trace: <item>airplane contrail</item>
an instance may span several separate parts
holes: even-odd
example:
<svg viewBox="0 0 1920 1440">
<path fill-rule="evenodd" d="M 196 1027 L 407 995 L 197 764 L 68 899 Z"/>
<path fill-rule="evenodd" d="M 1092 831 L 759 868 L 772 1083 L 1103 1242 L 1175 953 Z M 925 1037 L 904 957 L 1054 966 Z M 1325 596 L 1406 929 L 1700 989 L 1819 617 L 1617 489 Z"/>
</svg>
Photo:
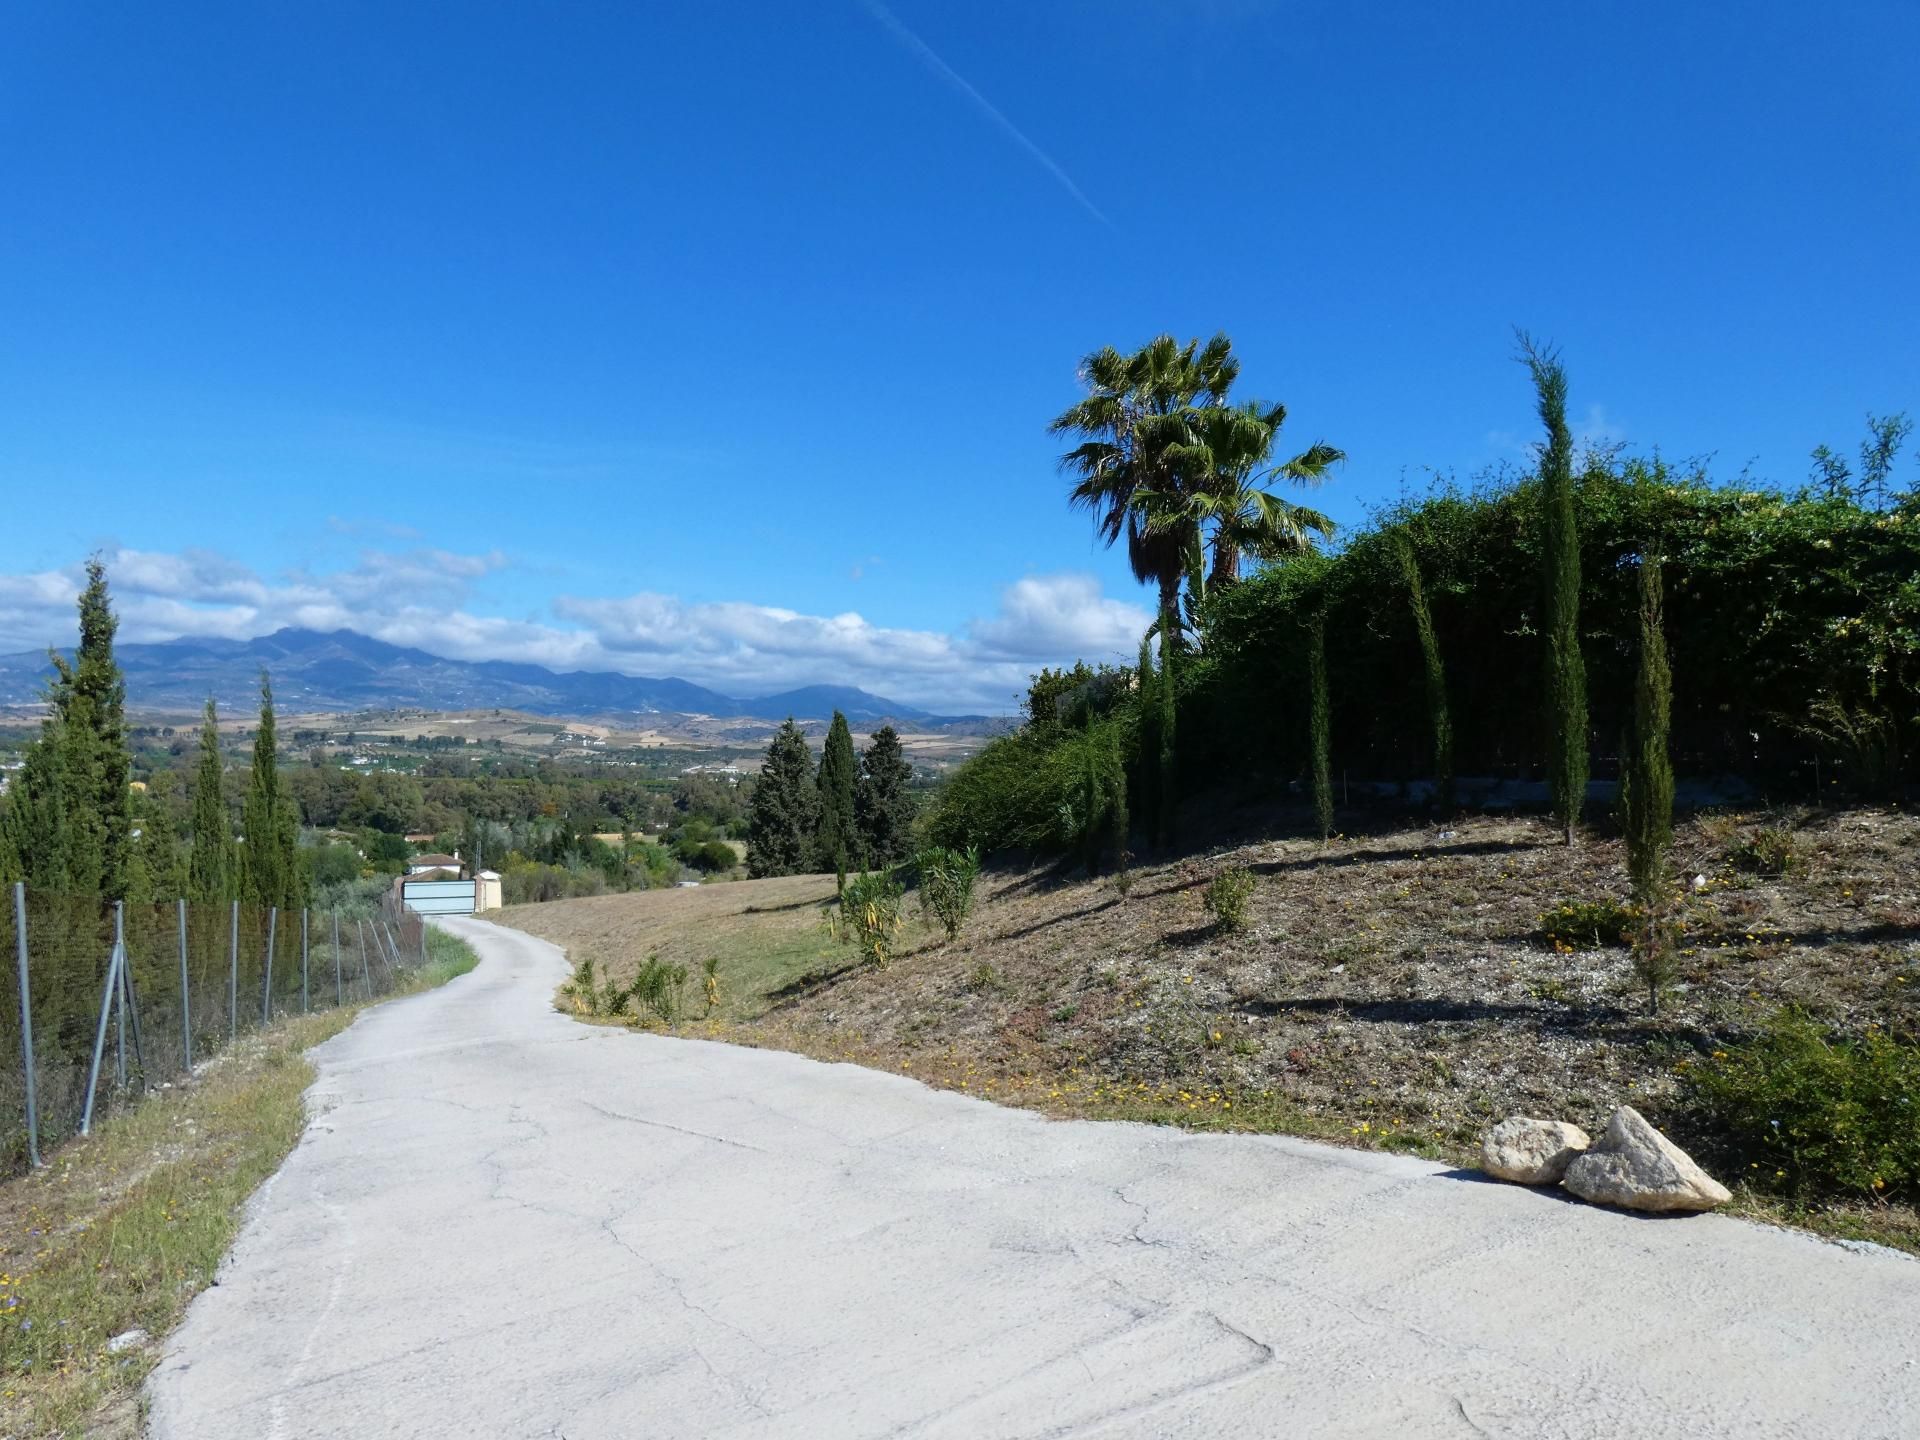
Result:
<svg viewBox="0 0 1920 1440">
<path fill-rule="evenodd" d="M 973 86 L 941 58 L 919 35 L 909 28 L 880 0 L 861 0 L 868 12 L 904 46 L 969 101 L 1000 130 L 1053 176 L 1064 189 L 1091 215 L 1103 224 L 1112 223 L 1081 189 L 1067 172 Z"/>
</svg>

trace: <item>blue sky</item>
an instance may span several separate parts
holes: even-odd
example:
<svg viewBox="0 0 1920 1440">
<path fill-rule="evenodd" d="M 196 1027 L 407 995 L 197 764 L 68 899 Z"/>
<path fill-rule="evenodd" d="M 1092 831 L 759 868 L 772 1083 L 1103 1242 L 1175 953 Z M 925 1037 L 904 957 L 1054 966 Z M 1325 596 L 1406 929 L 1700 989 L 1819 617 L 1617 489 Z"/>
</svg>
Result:
<svg viewBox="0 0 1920 1440">
<path fill-rule="evenodd" d="M 1348 524 L 1427 474 L 1523 461 L 1534 421 L 1511 327 L 1557 340 L 1571 365 L 1574 414 L 1590 436 L 1797 484 L 1816 442 L 1853 447 L 1867 413 L 1920 408 L 1920 108 L 1911 83 L 1920 5 L 1305 4 L 1218 0 L 652 5 L 69 5 L 12 5 L 0 54 L 0 487 L 0 644 L 64 639 L 78 559 L 109 551 L 130 639 L 338 622 L 447 653 L 679 674 L 741 693 L 836 680 L 953 707 L 1002 701 L 1039 662 L 1126 652 L 1145 599 L 1063 498 L 1046 421 L 1076 396 L 1075 359 L 1094 346 L 1228 331 L 1244 360 L 1242 389 L 1289 405 L 1291 441 L 1331 440 L 1353 457 L 1319 502 Z"/>
</svg>

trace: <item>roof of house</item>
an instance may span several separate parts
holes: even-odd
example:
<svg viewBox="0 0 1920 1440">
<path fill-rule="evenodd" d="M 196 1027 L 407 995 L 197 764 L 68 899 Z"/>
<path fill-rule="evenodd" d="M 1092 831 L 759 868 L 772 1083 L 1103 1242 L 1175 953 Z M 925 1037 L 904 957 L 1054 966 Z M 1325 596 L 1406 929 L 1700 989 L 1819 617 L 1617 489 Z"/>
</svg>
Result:
<svg viewBox="0 0 1920 1440">
<path fill-rule="evenodd" d="M 457 867 L 462 863 L 456 856 L 441 854 L 425 854 L 413 857 L 408 863 L 413 866 Z"/>
<path fill-rule="evenodd" d="M 457 880 L 463 878 L 455 867 L 441 867 L 413 873 L 403 877 L 402 884 L 450 879 Z"/>
</svg>

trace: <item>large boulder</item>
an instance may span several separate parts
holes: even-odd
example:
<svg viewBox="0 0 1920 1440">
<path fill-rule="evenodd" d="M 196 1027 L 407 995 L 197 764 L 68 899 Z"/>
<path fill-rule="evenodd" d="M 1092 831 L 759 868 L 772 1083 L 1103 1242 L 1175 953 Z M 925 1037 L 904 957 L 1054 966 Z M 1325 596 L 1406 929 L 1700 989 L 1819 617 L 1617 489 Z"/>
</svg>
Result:
<svg viewBox="0 0 1920 1440">
<path fill-rule="evenodd" d="M 1600 1142 L 1569 1164 L 1562 1183 L 1573 1194 L 1594 1203 L 1653 1212 L 1706 1211 L 1725 1203 L 1731 1198 L 1729 1191 L 1701 1170 L 1687 1154 L 1666 1138 L 1631 1106 L 1616 1109 Z"/>
<path fill-rule="evenodd" d="M 1482 1169 L 1498 1178 L 1526 1185 L 1551 1185 L 1561 1181 L 1572 1161 L 1590 1146 L 1590 1136 L 1572 1123 L 1515 1116 L 1492 1127 L 1482 1139 Z"/>
</svg>

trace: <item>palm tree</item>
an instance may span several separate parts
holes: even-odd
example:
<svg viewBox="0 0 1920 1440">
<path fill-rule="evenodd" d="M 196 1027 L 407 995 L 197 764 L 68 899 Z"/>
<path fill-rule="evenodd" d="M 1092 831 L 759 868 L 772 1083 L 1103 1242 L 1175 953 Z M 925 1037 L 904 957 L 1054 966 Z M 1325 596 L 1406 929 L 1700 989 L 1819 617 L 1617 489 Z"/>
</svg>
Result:
<svg viewBox="0 0 1920 1440">
<path fill-rule="evenodd" d="M 1335 447 L 1318 442 L 1286 461 L 1269 465 L 1274 445 L 1286 418 L 1286 406 L 1251 403 L 1197 412 L 1194 421 L 1196 449 L 1190 460 L 1197 473 L 1195 517 L 1210 528 L 1211 584 L 1231 583 L 1239 578 L 1243 557 L 1272 562 L 1312 551 L 1315 538 L 1330 539 L 1334 525 L 1323 512 L 1285 500 L 1267 488 L 1278 479 L 1305 485 L 1318 484 L 1346 455 Z"/>
<path fill-rule="evenodd" d="M 1086 357 L 1079 372 L 1090 393 L 1051 424 L 1051 431 L 1089 437 L 1061 459 L 1063 468 L 1078 476 L 1069 501 L 1095 511 L 1097 531 L 1109 546 L 1125 536 L 1134 576 L 1159 588 L 1161 631 L 1178 641 L 1180 584 L 1187 579 L 1202 604 L 1207 585 L 1237 581 L 1243 559 L 1276 560 L 1310 551 L 1315 537 L 1328 537 L 1334 525 L 1322 512 L 1284 500 L 1267 488 L 1277 480 L 1317 484 L 1345 453 L 1319 442 L 1282 463 L 1270 463 L 1274 444 L 1287 416 L 1284 405 L 1227 404 L 1227 395 L 1240 369 L 1225 335 L 1181 345 L 1165 334 L 1129 356 L 1109 347 Z"/>
<path fill-rule="evenodd" d="M 1158 585 L 1162 615 L 1177 614 L 1179 586 L 1188 564 L 1187 535 L 1155 516 L 1166 508 L 1155 498 L 1184 489 L 1182 476 L 1169 452 L 1190 440 L 1189 412 L 1220 407 L 1240 368 L 1226 336 L 1218 334 L 1203 346 L 1197 339 L 1182 345 L 1164 334 L 1129 356 L 1109 347 L 1086 356 L 1079 369 L 1088 396 L 1052 421 L 1050 432 L 1084 435 L 1085 441 L 1062 458 L 1062 468 L 1080 477 L 1070 493 L 1070 502 L 1094 511 L 1097 531 L 1109 547 L 1126 537 L 1130 564 L 1137 580 Z"/>
</svg>

